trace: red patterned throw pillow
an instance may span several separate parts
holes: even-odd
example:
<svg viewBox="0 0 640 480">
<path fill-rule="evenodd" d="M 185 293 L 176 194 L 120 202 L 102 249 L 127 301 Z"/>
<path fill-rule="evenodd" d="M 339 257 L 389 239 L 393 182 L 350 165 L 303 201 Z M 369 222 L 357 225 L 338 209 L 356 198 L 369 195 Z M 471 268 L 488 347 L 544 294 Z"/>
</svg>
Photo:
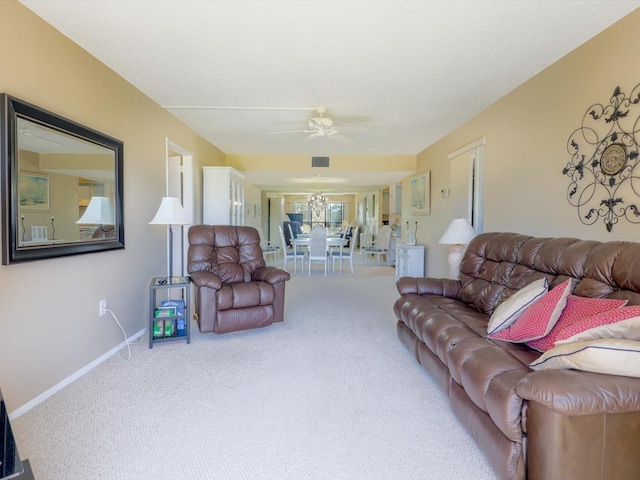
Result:
<svg viewBox="0 0 640 480">
<path fill-rule="evenodd" d="M 557 341 L 566 339 L 573 335 L 593 327 L 600 325 L 604 325 L 605 320 L 597 317 L 599 314 L 608 313 L 614 309 L 619 309 L 628 303 L 624 300 L 584 297 L 569 295 L 566 306 L 554 328 L 545 337 L 526 343 L 530 347 L 540 351 L 545 352 L 554 347 Z"/>
<path fill-rule="evenodd" d="M 568 279 L 555 287 L 541 298 L 526 309 L 514 323 L 507 328 L 496 333 L 487 335 L 489 338 L 498 339 L 515 343 L 523 343 L 544 337 L 550 332 L 560 317 L 566 304 L 569 295 L 572 289 L 572 279 Z"/>
<path fill-rule="evenodd" d="M 616 308 L 588 318 L 580 320 L 561 329 L 558 333 L 556 341 L 556 345 L 581 341 L 597 340 L 603 338 L 611 338 L 626 339 L 640 341 L 640 305 L 635 305 L 626 307 Z"/>
</svg>

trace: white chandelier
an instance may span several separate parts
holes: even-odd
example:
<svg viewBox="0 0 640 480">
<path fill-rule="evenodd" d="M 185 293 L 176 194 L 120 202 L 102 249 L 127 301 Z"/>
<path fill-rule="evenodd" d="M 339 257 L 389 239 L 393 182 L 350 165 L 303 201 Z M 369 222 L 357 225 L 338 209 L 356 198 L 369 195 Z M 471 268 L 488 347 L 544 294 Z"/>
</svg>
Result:
<svg viewBox="0 0 640 480">
<path fill-rule="evenodd" d="M 326 208 L 327 204 L 327 198 L 323 195 L 319 193 L 314 193 L 309 199 L 308 203 L 309 207 L 313 210 L 316 216 L 320 215 Z"/>
</svg>

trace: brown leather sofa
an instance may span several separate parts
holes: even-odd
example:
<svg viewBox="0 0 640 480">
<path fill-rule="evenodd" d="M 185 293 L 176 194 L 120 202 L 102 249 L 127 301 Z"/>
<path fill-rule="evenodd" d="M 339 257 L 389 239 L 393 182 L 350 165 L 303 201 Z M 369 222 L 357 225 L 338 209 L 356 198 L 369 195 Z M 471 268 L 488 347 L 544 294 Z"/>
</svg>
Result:
<svg viewBox="0 0 640 480">
<path fill-rule="evenodd" d="M 640 378 L 602 374 L 573 370 L 531 370 L 528 365 L 542 354 L 524 345 L 486 338 L 489 316 L 502 301 L 533 280 L 546 277 L 551 288 L 572 276 L 577 281 L 572 295 L 626 299 L 629 305 L 640 305 L 640 244 L 625 242 L 604 243 L 567 238 L 536 238 L 513 233 L 485 233 L 477 236 L 469 245 L 462 261 L 460 280 L 404 277 L 396 282 L 401 297 L 394 304 L 399 338 L 414 353 L 417 360 L 432 376 L 449 397 L 451 409 L 480 447 L 499 478 L 539 480 L 640 479 Z"/>
<path fill-rule="evenodd" d="M 275 322 L 282 322 L 284 317 L 285 282 L 290 279 L 290 274 L 282 269 L 265 264 L 258 231 L 252 227 L 197 225 L 190 227 L 188 234 L 189 242 L 187 270 L 195 287 L 195 305 L 197 322 L 201 332 L 225 333 L 267 326 Z"/>
</svg>

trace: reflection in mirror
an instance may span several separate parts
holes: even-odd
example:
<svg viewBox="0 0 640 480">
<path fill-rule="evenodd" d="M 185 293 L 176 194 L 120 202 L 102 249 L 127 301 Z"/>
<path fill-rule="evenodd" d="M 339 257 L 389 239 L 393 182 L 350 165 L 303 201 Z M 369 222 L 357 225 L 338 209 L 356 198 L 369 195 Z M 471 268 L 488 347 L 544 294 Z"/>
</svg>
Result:
<svg viewBox="0 0 640 480">
<path fill-rule="evenodd" d="M 3 198 L 8 198 L 8 204 L 3 207 L 3 224 L 6 228 L 3 234 L 3 264 L 8 263 L 124 247 L 122 216 L 122 143 L 75 123 L 3 94 L 2 102 L 3 110 L 2 182 Z"/>
<path fill-rule="evenodd" d="M 19 249 L 35 245 L 65 243 L 108 238 L 104 235 L 92 236 L 98 228 L 102 233 L 105 227 L 114 225 L 113 206 L 115 179 L 115 153 L 110 149 L 18 117 L 18 166 L 19 172 L 18 193 L 20 224 L 17 241 Z M 100 218 L 101 208 L 109 213 L 109 219 Z M 104 205 L 96 203 L 104 198 Z"/>
</svg>

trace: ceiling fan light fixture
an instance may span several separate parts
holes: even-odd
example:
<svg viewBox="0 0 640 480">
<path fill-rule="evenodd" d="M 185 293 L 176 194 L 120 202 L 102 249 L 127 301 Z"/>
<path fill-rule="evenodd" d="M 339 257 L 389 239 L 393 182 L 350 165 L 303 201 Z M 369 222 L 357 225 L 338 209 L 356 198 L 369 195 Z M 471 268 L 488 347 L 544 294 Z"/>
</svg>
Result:
<svg viewBox="0 0 640 480">
<path fill-rule="evenodd" d="M 304 133 L 310 133 L 309 138 L 329 138 L 340 133 L 340 131 L 335 127 L 332 119 L 322 116 L 326 111 L 326 107 L 318 107 L 316 110 L 319 116 L 317 117 L 308 117 L 308 130 L 281 131 L 277 132 L 270 132 L 270 134 Z M 355 141 L 343 135 L 338 135 L 335 139 L 344 143 L 344 142 L 355 143 Z"/>
</svg>

